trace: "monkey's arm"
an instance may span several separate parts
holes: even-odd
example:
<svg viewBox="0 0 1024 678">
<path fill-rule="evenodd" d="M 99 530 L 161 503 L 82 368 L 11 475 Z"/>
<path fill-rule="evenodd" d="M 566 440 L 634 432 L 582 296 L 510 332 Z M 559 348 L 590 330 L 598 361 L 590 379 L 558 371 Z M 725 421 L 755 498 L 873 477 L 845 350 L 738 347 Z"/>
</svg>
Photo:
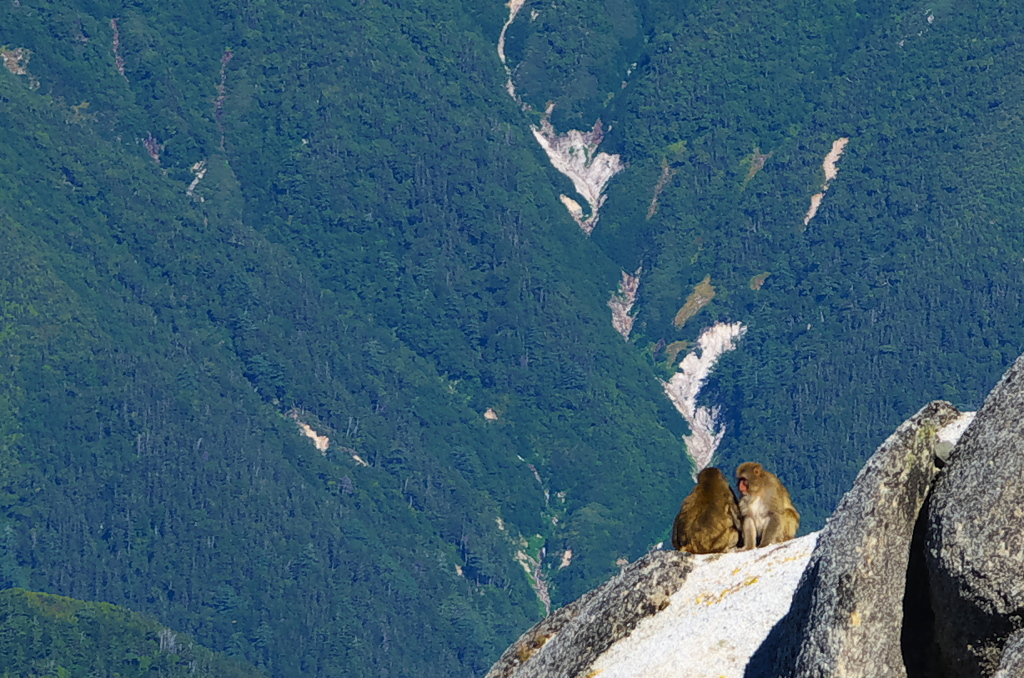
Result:
<svg viewBox="0 0 1024 678">
<path fill-rule="evenodd" d="M 687 524 L 685 518 L 686 505 L 685 502 L 679 513 L 674 520 L 671 538 L 672 545 L 675 550 L 685 550 L 690 541 L 690 537 L 688 534 Z"/>
<path fill-rule="evenodd" d="M 767 524 L 762 534 L 761 545 L 766 546 L 786 540 L 782 537 L 783 532 L 781 519 L 779 514 L 775 512 L 771 512 L 768 516 Z"/>
</svg>

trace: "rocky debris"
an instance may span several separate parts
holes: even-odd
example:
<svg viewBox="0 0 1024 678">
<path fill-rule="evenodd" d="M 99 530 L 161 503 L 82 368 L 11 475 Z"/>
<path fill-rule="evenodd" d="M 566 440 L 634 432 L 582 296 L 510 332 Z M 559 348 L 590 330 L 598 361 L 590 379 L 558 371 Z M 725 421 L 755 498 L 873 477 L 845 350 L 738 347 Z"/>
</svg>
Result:
<svg viewBox="0 0 1024 678">
<path fill-rule="evenodd" d="M 528 577 L 531 587 L 544 607 L 546 617 L 550 616 L 551 604 L 549 589 L 542 567 L 546 554 L 546 549 L 542 546 L 536 556 L 530 556 L 525 550 L 528 541 L 521 538 L 522 549 L 515 552 L 514 559 L 521 565 Z"/>
<path fill-rule="evenodd" d="M 565 196 L 560 196 L 573 218 L 588 237 L 597 223 L 600 209 L 606 199 L 604 190 L 610 180 L 625 168 L 618 155 L 612 155 L 596 151 L 603 138 L 603 127 L 599 119 L 590 132 L 573 130 L 561 135 L 557 134 L 549 120 L 554 104 L 549 104 L 539 127 L 531 126 L 531 131 L 555 168 L 571 180 L 576 191 L 586 200 L 591 210 L 590 217 L 584 218 L 579 204 Z"/>
<path fill-rule="evenodd" d="M 1024 630 L 1015 633 L 1009 638 L 1004 646 L 999 667 L 993 678 L 1019 678 L 1024 675 Z"/>
<path fill-rule="evenodd" d="M 125 63 L 120 51 L 119 18 L 111 18 L 109 24 L 113 34 L 112 39 L 112 51 L 115 61 L 115 67 L 119 74 L 127 81 L 127 77 L 125 73 Z"/>
<path fill-rule="evenodd" d="M 294 408 L 286 413 L 287 417 L 295 421 L 301 433 L 312 441 L 316 449 L 326 456 L 326 453 L 330 445 L 330 441 L 329 437 L 320 434 L 316 431 L 307 423 L 300 419 L 304 416 L 299 409 Z"/>
<path fill-rule="evenodd" d="M 594 660 L 617 641 L 629 634 L 641 620 L 655 614 L 666 607 L 670 598 L 680 587 L 692 568 L 692 556 L 674 551 L 654 551 L 634 562 L 605 584 L 551 615 L 522 636 L 502 656 L 485 678 L 545 678 L 555 676 L 566 678 L 587 675 Z"/>
<path fill-rule="evenodd" d="M 850 677 L 906 676 L 901 647 L 903 604 L 912 535 L 920 511 L 937 470 L 933 458 L 940 431 L 959 420 L 962 414 L 948 402 L 934 401 L 901 425 L 878 449 L 863 468 L 822 531 L 815 552 L 795 594 L 790 611 L 751 661 L 747 676 L 784 676 L 803 677 L 831 675 Z"/>
<path fill-rule="evenodd" d="M 31 52 L 24 48 L 6 49 L 8 48 L 0 48 L 0 58 L 7 70 L 16 75 L 30 75 L 26 67 L 30 59 Z"/>
<path fill-rule="evenodd" d="M 516 92 L 512 77 L 511 70 L 506 62 L 505 47 L 505 42 L 508 29 L 514 21 L 519 11 L 525 3 L 525 0 L 509 0 L 508 4 L 509 10 L 509 16 L 502 28 L 497 45 L 497 52 L 500 60 L 505 70 L 507 78 L 506 86 L 506 90 L 512 98 L 522 105 L 522 103 Z"/>
<path fill-rule="evenodd" d="M 195 197 L 194 193 L 196 188 L 207 173 L 208 169 L 207 164 L 205 160 L 199 160 L 190 167 L 190 171 L 193 175 L 194 178 L 186 190 L 186 195 L 189 197 Z M 198 199 L 201 203 L 205 201 L 203 197 L 199 195 Z"/>
<path fill-rule="evenodd" d="M 636 270 L 635 274 L 631 275 L 622 270 L 622 278 L 619 284 L 617 293 L 613 293 L 607 304 L 612 312 L 612 326 L 624 339 L 628 341 L 634 322 L 631 312 L 636 300 L 640 282 L 641 267 Z"/>
<path fill-rule="evenodd" d="M 721 355 L 736 348 L 738 340 L 743 337 L 747 328 L 739 322 L 731 323 L 719 322 L 701 332 L 696 349 L 687 354 L 679 364 L 677 373 L 667 382 L 662 383 L 665 393 L 692 430 L 689 436 L 683 436 L 687 452 L 695 464 L 695 473 L 708 466 L 725 433 L 725 428 L 717 422 L 718 408 L 697 407 L 697 397 Z"/>
<path fill-rule="evenodd" d="M 997 671 L 1007 638 L 1024 628 L 1024 510 L 1017 481 L 1024 476 L 1024 356 L 1015 362 L 989 396 L 953 451 L 949 463 L 937 481 L 928 509 L 925 555 L 934 621 L 934 646 L 941 672 L 945 677 L 988 676 Z"/>
<path fill-rule="evenodd" d="M 157 138 L 150 133 L 147 133 L 147 138 L 142 140 L 142 144 L 151 158 L 159 165 L 160 163 L 160 155 L 164 149 L 164 145 L 160 144 Z"/>
<path fill-rule="evenodd" d="M 651 202 L 650 202 L 646 216 L 646 220 L 653 218 L 657 212 L 659 205 L 658 203 L 660 195 L 663 190 L 677 173 L 679 171 L 672 168 L 667 159 L 663 158 L 662 163 L 662 171 L 658 181 L 655 186 Z"/>
<path fill-rule="evenodd" d="M 805 228 L 817 213 L 824 197 L 831 183 L 838 176 L 838 169 L 837 165 L 849 141 L 848 137 L 841 137 L 834 141 L 830 150 L 824 159 L 822 164 L 822 168 L 825 175 L 825 181 L 821 184 L 820 192 L 812 196 L 809 208 L 804 220 Z"/>
<path fill-rule="evenodd" d="M 15 75 L 28 77 L 29 87 L 34 90 L 39 88 L 40 84 L 39 80 L 27 70 L 27 66 L 30 60 L 32 54 L 30 50 L 23 48 L 18 48 L 10 49 L 6 47 L 0 47 L 0 59 L 7 70 Z"/>
</svg>

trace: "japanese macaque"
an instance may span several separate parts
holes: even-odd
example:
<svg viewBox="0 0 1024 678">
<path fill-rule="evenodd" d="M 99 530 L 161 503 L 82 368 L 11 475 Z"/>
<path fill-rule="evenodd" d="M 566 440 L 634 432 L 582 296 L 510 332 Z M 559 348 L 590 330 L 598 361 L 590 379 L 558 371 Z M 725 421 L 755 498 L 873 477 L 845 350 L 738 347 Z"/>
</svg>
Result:
<svg viewBox="0 0 1024 678">
<path fill-rule="evenodd" d="M 778 477 L 764 469 L 759 463 L 747 462 L 739 466 L 736 473 L 740 494 L 739 509 L 742 525 L 743 551 L 783 542 L 793 538 L 799 527 L 799 515 L 792 503 L 788 492 Z"/>
<path fill-rule="evenodd" d="M 675 549 L 696 554 L 721 553 L 736 547 L 740 536 L 740 521 L 736 497 L 727 479 L 718 468 L 705 468 L 699 473 L 697 485 L 685 499 L 673 524 L 672 543 Z"/>
</svg>

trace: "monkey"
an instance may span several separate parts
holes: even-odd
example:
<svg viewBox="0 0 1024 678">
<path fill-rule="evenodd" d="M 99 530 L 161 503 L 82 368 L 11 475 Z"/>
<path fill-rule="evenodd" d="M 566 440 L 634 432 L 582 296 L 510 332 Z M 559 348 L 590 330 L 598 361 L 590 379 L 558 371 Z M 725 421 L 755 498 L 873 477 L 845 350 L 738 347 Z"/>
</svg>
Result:
<svg viewBox="0 0 1024 678">
<path fill-rule="evenodd" d="M 739 490 L 742 496 L 739 501 L 739 509 L 742 525 L 742 551 L 783 542 L 793 538 L 799 527 L 800 516 L 791 501 L 788 491 L 776 475 L 764 469 L 761 464 L 753 462 L 745 462 L 738 467 L 736 473 Z"/>
<path fill-rule="evenodd" d="M 740 520 L 736 496 L 730 484 L 719 468 L 704 468 L 699 474 L 697 485 L 684 500 L 673 524 L 672 545 L 677 550 L 697 554 L 722 553 L 738 546 L 740 534 Z"/>
</svg>

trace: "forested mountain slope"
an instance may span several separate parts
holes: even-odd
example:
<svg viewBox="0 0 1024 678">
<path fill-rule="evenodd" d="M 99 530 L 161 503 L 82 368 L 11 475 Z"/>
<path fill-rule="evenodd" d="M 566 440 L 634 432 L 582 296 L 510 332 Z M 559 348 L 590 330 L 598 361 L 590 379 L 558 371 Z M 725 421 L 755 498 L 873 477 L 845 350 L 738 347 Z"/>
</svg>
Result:
<svg viewBox="0 0 1024 678">
<path fill-rule="evenodd" d="M 245 678 L 265 675 L 252 668 L 211 652 L 149 618 L 105 603 L 88 603 L 59 596 L 9 589 L 0 593 L 0 655 L 6 676 L 116 676 L 136 678 L 156 676 L 171 678 Z"/>
<path fill-rule="evenodd" d="M 973 409 L 1024 344 L 1020 318 L 1024 287 L 1024 231 L 1020 229 L 1022 181 L 1017 143 L 1022 135 L 1019 56 L 1024 11 L 1013 2 L 749 2 L 726 4 L 696 0 L 680 3 L 536 3 L 521 11 L 508 40 L 518 90 L 536 111 L 553 98 L 563 126 L 589 127 L 599 115 L 606 131 L 602 151 L 619 154 L 630 166 L 611 183 L 593 240 L 628 273 L 643 265 L 632 341 L 672 373 L 675 358 L 713 321 L 740 321 L 748 328 L 739 348 L 723 357 L 701 399 L 719 407 L 727 432 L 715 462 L 729 469 L 750 458 L 768 461 L 795 489 L 806 527 L 818 528 L 871 449 L 922 403 L 939 396 Z M 676 326 L 686 298 L 706 279 L 714 296 L 699 314 Z M 543 87 L 564 71 L 575 72 L 574 85 L 557 96 Z M 597 78 L 602 56 L 616 61 L 620 77 Z M 838 142 L 835 179 L 827 180 L 823 163 Z M 560 42 L 572 42 L 573 61 L 558 58 Z M 636 25 L 645 26 L 644 44 L 634 48 Z M 814 194 L 820 205 L 808 220 Z"/>
<path fill-rule="evenodd" d="M 749 3 L 748 11 L 722 16 L 709 9 L 676 25 L 674 49 L 652 49 L 649 79 L 636 88 L 637 100 L 619 126 L 627 145 L 683 139 L 691 144 L 652 224 L 659 278 L 642 291 L 641 326 L 654 330 L 672 310 L 673 286 L 694 283 L 709 274 L 721 289 L 709 312 L 738 318 L 750 326 L 743 348 L 724 357 L 709 397 L 722 405 L 735 436 L 727 436 L 721 454 L 726 465 L 757 457 L 768 459 L 795 484 L 815 528 L 849 485 L 869 450 L 895 425 L 929 399 L 941 397 L 973 410 L 1024 345 L 1020 320 L 1024 296 L 1024 233 L 1021 229 L 1022 174 L 1015 147 L 1022 134 L 1018 38 L 1024 15 L 1017 3 L 904 3 L 893 6 Z M 816 216 L 804 225 L 811 196 L 823 185 L 822 160 L 838 138 L 850 139 Z M 717 64 L 722 71 L 691 76 L 695 62 Z M 748 182 L 754 153 L 772 155 Z M 771 274 L 757 292 L 747 282 L 762 272 Z M 742 45 L 726 37 L 726 24 L 743 36 Z M 684 116 L 670 116 L 671 99 L 687 110 Z M 675 71 L 672 84 L 654 73 Z"/>
<path fill-rule="evenodd" d="M 470 13 L 435 3 L 237 6 L 232 3 L 135 6 L 24 2 L 0 8 L 5 65 L 0 81 L 3 292 L 4 584 L 129 606 L 277 675 L 465 675 L 482 672 L 505 645 L 544 611 L 519 560 L 537 559 L 545 543 L 556 566 L 571 547 L 556 595 L 573 597 L 649 547 L 690 478 L 678 424 L 650 372 L 610 326 L 604 302 L 619 272 L 576 228 L 549 191 L 549 170 L 502 85 L 492 41 Z M 290 414 L 332 440 L 324 455 L 301 432 Z"/>
<path fill-rule="evenodd" d="M 720 363 L 701 402 L 720 406 L 727 431 L 716 464 L 762 459 L 789 483 L 809 529 L 818 527 L 870 451 L 899 421 L 936 396 L 972 409 L 1024 344 L 1021 326 L 1020 135 L 1016 31 L 1024 19 L 1010 3 L 748 2 L 734 9 L 703 0 L 525 3 L 507 32 L 506 55 L 521 105 L 508 94 L 496 47 L 508 7 L 432 0 L 168 3 L 22 0 L 0 5 L 0 291 L 0 448 L 3 454 L 3 584 L 127 606 L 275 675 L 475 675 L 544 611 L 539 599 L 573 600 L 663 537 L 691 479 L 681 420 L 660 389 L 691 342 L 716 319 L 743 322 L 748 334 Z M 558 201 L 573 185 L 554 170 L 531 132 L 552 100 L 555 130 L 605 128 L 601 149 L 623 159 L 596 228 L 588 239 Z M 612 327 L 606 302 L 622 274 L 642 268 L 635 327 L 628 343 Z M 849 139 L 816 215 L 805 224 L 808 206 L 825 181 L 822 160 L 839 137 Z M 706 277 L 716 294 L 698 314 L 678 324 L 678 310 Z M 319 451 L 296 422 L 331 440 Z"/>
</svg>

